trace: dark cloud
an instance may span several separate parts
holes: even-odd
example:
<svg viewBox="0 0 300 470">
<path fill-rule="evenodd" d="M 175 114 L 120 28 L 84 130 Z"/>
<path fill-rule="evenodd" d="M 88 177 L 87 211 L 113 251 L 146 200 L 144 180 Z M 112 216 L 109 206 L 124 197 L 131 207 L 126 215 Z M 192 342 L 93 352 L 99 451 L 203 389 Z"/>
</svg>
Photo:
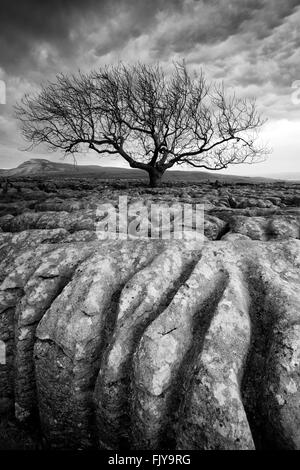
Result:
<svg viewBox="0 0 300 470">
<path fill-rule="evenodd" d="M 176 11 L 174 16 L 165 17 L 169 23 L 169 27 L 164 29 L 158 38 L 155 45 L 158 56 L 167 53 L 171 50 L 178 53 L 185 53 L 198 44 L 207 45 L 221 42 L 232 36 L 248 33 L 252 39 L 262 39 L 272 34 L 273 30 L 285 21 L 286 17 L 292 14 L 296 7 L 300 5 L 300 0 L 288 0 L 284 2 L 280 0 L 214 0 L 210 1 L 206 0 L 185 3 L 181 17 Z"/>
<path fill-rule="evenodd" d="M 33 0 L 18 1 L 14 0 L 1 0 L 0 28 L 0 65 L 8 71 L 16 71 L 20 64 L 24 65 L 24 61 L 29 61 L 35 46 L 43 42 L 50 44 L 58 48 L 64 54 L 71 53 L 73 48 L 72 39 L 70 32 L 84 15 L 88 16 L 92 12 L 96 11 L 105 16 L 109 9 L 107 1 L 85 0 L 53 0 L 49 1 Z"/>
<path fill-rule="evenodd" d="M 147 47 L 155 59 L 168 58 L 172 53 L 185 55 L 198 45 L 218 44 L 232 36 L 246 34 L 250 35 L 252 41 L 268 37 L 300 3 L 300 0 L 223 0 L 74 0 L 0 0 L 0 67 L 9 73 L 16 74 L 43 67 L 44 63 L 56 72 L 64 59 L 78 68 L 86 55 L 92 51 L 96 59 L 123 48 L 131 41 L 148 34 L 149 40 Z"/>
<path fill-rule="evenodd" d="M 25 0 L 21 1 L 11 0 L 1 0 L 0 9 L 0 66 L 10 72 L 15 72 L 19 67 L 26 68 L 26 60 L 30 67 L 34 59 L 33 54 L 35 47 L 44 43 L 56 49 L 59 56 L 69 57 L 76 52 L 81 43 L 85 41 L 85 34 L 92 28 L 101 30 L 108 23 L 118 17 L 120 10 L 128 13 L 126 23 L 114 24 L 111 33 L 115 32 L 115 36 L 111 36 L 110 48 L 117 46 L 132 37 L 137 37 L 148 28 L 155 19 L 156 11 L 172 9 L 180 10 L 181 0 L 155 0 L 151 1 L 131 0 Z M 106 53 L 110 47 L 106 44 L 95 44 L 96 50 L 98 54 Z M 81 30 L 81 24 L 85 23 L 85 31 Z"/>
<path fill-rule="evenodd" d="M 13 116 L 13 105 L 22 95 L 59 72 L 76 72 L 79 68 L 85 70 L 120 60 L 129 61 L 160 61 L 167 66 L 175 60 L 185 59 L 189 67 L 203 66 L 210 78 L 221 80 L 233 87 L 243 96 L 256 95 L 265 112 L 273 119 L 286 118 L 292 116 L 296 119 L 299 112 L 291 102 L 291 84 L 300 78 L 300 0 L 92 0 L 0 0 L 0 78 L 7 80 L 8 104 L 0 109 L 0 144 L 10 147 L 18 140 L 16 123 Z"/>
</svg>

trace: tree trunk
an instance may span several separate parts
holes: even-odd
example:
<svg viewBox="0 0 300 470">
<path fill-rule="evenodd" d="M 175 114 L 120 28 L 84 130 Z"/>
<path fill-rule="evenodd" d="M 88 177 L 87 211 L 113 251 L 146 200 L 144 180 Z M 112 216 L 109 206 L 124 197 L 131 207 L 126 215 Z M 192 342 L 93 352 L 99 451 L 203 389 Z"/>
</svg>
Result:
<svg viewBox="0 0 300 470">
<path fill-rule="evenodd" d="M 155 169 L 149 171 L 149 175 L 150 187 L 154 188 L 158 187 L 162 178 L 163 174 L 163 173 Z"/>
</svg>

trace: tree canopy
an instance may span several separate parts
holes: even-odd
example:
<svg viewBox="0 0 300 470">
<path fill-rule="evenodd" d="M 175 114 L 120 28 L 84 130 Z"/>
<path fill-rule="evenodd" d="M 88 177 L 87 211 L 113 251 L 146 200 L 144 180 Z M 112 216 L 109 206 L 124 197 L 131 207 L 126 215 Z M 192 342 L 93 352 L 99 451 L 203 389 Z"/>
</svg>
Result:
<svg viewBox="0 0 300 470">
<path fill-rule="evenodd" d="M 172 71 L 168 73 L 159 65 L 148 65 L 139 63 L 135 65 L 122 64 L 107 66 L 87 74 L 79 73 L 75 75 L 58 75 L 55 82 L 46 84 L 39 93 L 31 96 L 27 94 L 16 107 L 16 114 L 20 121 L 23 135 L 34 146 L 45 142 L 51 150 L 61 150 L 67 154 L 76 154 L 85 146 L 101 155 L 119 155 L 133 168 L 141 169 L 148 172 L 151 186 L 156 186 L 165 171 L 175 165 L 187 165 L 208 170 L 220 170 L 235 164 L 261 162 L 268 151 L 257 143 L 258 132 L 265 121 L 257 110 L 255 99 L 240 99 L 235 94 L 227 95 L 223 85 L 208 83 L 202 70 L 198 76 L 192 76 L 184 64 L 174 64 Z"/>
</svg>

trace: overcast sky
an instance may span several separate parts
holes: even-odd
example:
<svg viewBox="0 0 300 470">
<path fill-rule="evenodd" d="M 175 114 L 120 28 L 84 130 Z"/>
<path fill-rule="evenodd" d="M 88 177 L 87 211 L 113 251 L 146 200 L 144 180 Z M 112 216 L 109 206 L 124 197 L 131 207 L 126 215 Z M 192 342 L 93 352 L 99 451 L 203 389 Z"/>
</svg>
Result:
<svg viewBox="0 0 300 470">
<path fill-rule="evenodd" d="M 148 62 L 161 62 L 166 68 L 175 60 L 184 59 L 191 71 L 202 66 L 210 78 L 224 81 L 227 87 L 237 90 L 238 95 L 257 97 L 259 107 L 268 118 L 261 138 L 273 148 L 273 153 L 266 163 L 251 166 L 247 165 L 232 168 L 227 172 L 238 174 L 259 174 L 300 171 L 300 0 L 115 0 L 0 0 L 0 79 L 6 83 L 6 104 L 0 104 L 0 168 L 14 167 L 26 159 L 39 157 L 59 160 L 59 155 L 47 154 L 43 148 L 38 148 L 32 153 L 21 151 L 26 147 L 13 116 L 13 105 L 25 92 L 33 90 L 46 80 L 53 79 L 57 73 L 81 70 L 85 71 L 106 63 L 143 61 Z M 117 159 L 103 159 L 89 154 L 79 156 L 78 163 L 95 163 L 118 166 L 123 162 Z"/>
</svg>

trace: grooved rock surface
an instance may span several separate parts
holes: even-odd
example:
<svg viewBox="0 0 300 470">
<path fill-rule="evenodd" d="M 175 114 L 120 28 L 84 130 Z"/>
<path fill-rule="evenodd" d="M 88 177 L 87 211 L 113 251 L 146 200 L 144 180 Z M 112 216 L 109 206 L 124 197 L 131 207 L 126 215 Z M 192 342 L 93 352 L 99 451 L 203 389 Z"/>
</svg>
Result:
<svg viewBox="0 0 300 470">
<path fill-rule="evenodd" d="M 284 240 L 268 237 L 261 241 L 249 239 L 249 230 L 227 233 L 224 240 L 199 242 L 131 241 L 108 241 L 72 239 L 65 229 L 51 228 L 0 234 L 1 277 L 0 294 L 0 339 L 6 344 L 7 362 L 0 365 L 0 407 L 13 411 L 18 421 L 38 420 L 43 437 L 51 448 L 166 449 L 230 449 L 277 448 L 300 449 L 300 277 L 300 242 L 297 237 Z M 254 230 L 260 234 L 265 228 L 253 219 Z M 296 226 L 292 220 L 290 231 Z M 277 224 L 278 233 L 283 227 Z M 213 215 L 208 223 L 214 223 Z"/>
<path fill-rule="evenodd" d="M 18 448 L 118 449 L 300 449 L 300 184 L 280 182 L 251 184 L 249 180 L 234 184 L 208 181 L 168 184 L 152 189 L 137 181 L 107 181 L 91 177 L 45 176 L 10 178 L 10 186 L 4 185 L 0 194 L 0 448 L 5 447 L 1 436 L 19 435 Z M 149 219 L 151 205 L 168 208 L 176 204 L 201 204 L 205 211 L 203 240 L 99 240 L 96 230 L 103 217 L 98 204 L 118 208 L 120 196 L 127 196 L 129 222 L 134 220 L 138 209 Z M 15 438 L 7 447 L 17 445 Z"/>
</svg>

